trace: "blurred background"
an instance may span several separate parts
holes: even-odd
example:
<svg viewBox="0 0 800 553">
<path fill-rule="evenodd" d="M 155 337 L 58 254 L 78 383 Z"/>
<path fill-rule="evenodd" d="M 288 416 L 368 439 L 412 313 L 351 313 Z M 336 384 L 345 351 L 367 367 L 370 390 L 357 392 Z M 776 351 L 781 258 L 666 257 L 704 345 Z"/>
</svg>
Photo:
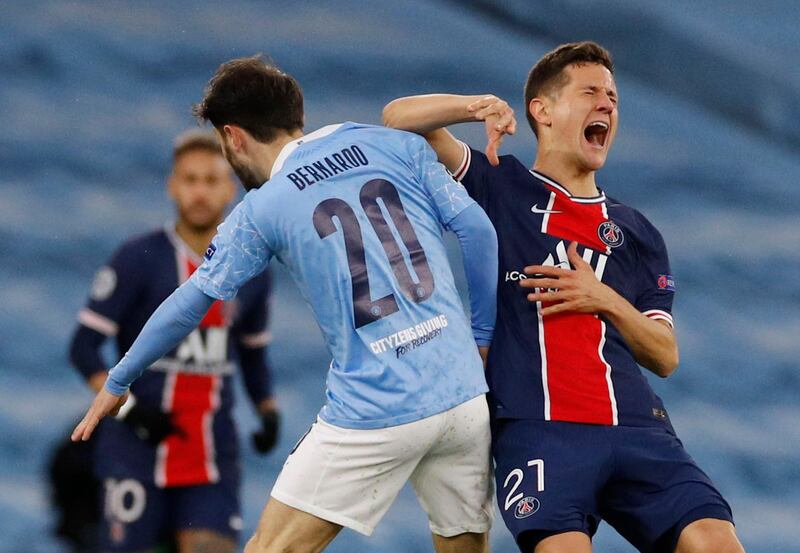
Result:
<svg viewBox="0 0 800 553">
<path fill-rule="evenodd" d="M 502 146 L 530 165 L 536 145 L 524 122 L 521 87 L 533 62 L 561 42 L 592 38 L 612 50 L 617 66 L 621 125 L 614 150 L 598 181 L 609 194 L 642 210 L 662 232 L 669 247 L 678 287 L 675 316 L 683 362 L 668 381 L 653 380 L 685 445 L 732 504 L 741 539 L 750 553 L 800 552 L 797 523 L 800 518 L 800 186 L 800 40 L 800 3 L 789 0 L 673 0 L 659 3 L 628 0 L 387 1 L 151 2 L 3 1 L 0 18 L 0 241 L 5 255 L 0 267 L 0 464 L 0 553 L 38 553 L 66 551 L 52 535 L 54 521 L 46 478 L 48 458 L 90 402 L 91 393 L 66 360 L 67 344 L 94 273 L 125 238 L 159 226 L 173 217 L 164 189 L 174 135 L 195 124 L 188 111 L 217 66 L 230 58 L 264 51 L 302 83 L 306 99 L 307 131 L 345 119 L 379 124 L 382 106 L 397 96 L 427 92 L 494 93 L 509 100 L 518 113 L 521 129 Z M 276 265 L 271 361 L 284 423 L 282 441 L 270 457 L 258 457 L 244 444 L 244 537 L 250 535 L 286 454 L 314 418 L 323 400 L 327 355 L 315 323 L 285 271 Z M 345 529 L 329 551 L 432 551 L 425 518 L 413 495 L 406 489 L 369 541 Z M 629 552 L 633 549 L 604 525 L 595 540 L 597 552 Z M 237 410 L 243 439 L 258 425 L 242 393 Z M 491 534 L 495 552 L 516 550 L 500 519 Z M 456 134 L 481 148 L 482 127 L 465 125 Z"/>
</svg>

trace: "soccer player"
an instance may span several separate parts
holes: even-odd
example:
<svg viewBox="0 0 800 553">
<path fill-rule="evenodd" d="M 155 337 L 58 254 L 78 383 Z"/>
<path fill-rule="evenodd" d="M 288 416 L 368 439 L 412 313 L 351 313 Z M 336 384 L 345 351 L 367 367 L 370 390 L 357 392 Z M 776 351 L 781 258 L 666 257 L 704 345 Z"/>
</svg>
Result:
<svg viewBox="0 0 800 553">
<path fill-rule="evenodd" d="M 641 552 L 741 552 L 728 504 L 687 453 L 676 436 L 662 402 L 648 384 L 636 363 L 665 378 L 679 363 L 671 310 L 675 286 L 662 236 L 641 213 L 605 195 L 594 180 L 613 143 L 618 121 L 618 97 L 610 54 L 593 42 L 566 44 L 545 55 L 532 69 L 525 86 L 526 116 L 539 142 L 533 171 L 511 156 L 496 157 L 501 136 L 515 132 L 516 122 L 507 103 L 492 96 L 427 95 L 395 100 L 383 110 L 386 124 L 424 134 L 440 158 L 490 216 L 498 232 L 500 264 L 498 319 L 487 368 L 499 507 L 522 552 L 588 552 L 600 519 L 605 520 Z M 485 121 L 489 142 L 486 154 L 469 148 L 442 127 L 468 121 Z"/>
<path fill-rule="evenodd" d="M 479 347 L 485 352 L 494 330 L 497 237 L 485 213 L 449 175 L 425 140 L 415 134 L 349 122 L 328 126 L 303 135 L 303 96 L 295 79 L 255 57 L 234 60 L 219 67 L 195 113 L 213 124 L 228 160 L 249 192 L 218 230 L 198 271 L 158 308 L 124 358 L 113 370 L 72 438 L 88 439 L 99 419 L 122 405 L 128 385 L 159 355 L 192 329 L 215 300 L 231 300 L 245 282 L 262 272 L 273 256 L 286 265 L 311 307 L 332 356 L 327 382 L 327 399 L 316 422 L 287 459 L 255 532 L 244 551 L 321 551 L 344 526 L 369 536 L 406 481 L 410 480 L 428 517 L 436 551 L 487 551 L 487 534 L 493 518 L 489 417 L 485 396 L 487 389 Z M 472 326 L 462 310 L 442 239 L 443 228 L 455 232 L 461 245 L 470 294 Z"/>
<path fill-rule="evenodd" d="M 263 421 L 263 430 L 254 435 L 257 449 L 266 453 L 277 439 L 278 417 L 266 362 L 269 273 L 264 273 L 243 287 L 235 301 L 215 301 L 197 329 L 147 363 L 150 369 L 135 383 L 125 409 L 100 427 L 95 455 L 97 476 L 104 482 L 102 539 L 102 551 L 137 552 L 153 550 L 158 543 L 174 541 L 180 553 L 204 550 L 231 552 L 235 550 L 240 524 L 238 449 L 232 413 L 234 360 L 238 357 L 246 388 Z M 70 359 L 96 392 L 107 378 L 107 367 L 100 350 L 107 337 L 114 337 L 120 355 L 128 349 L 155 308 L 200 266 L 205 249 L 236 193 L 234 180 L 214 133 L 190 131 L 177 139 L 167 189 L 176 207 L 177 222 L 127 241 L 96 274 L 87 306 L 78 314 L 79 324 L 71 344 Z"/>
</svg>

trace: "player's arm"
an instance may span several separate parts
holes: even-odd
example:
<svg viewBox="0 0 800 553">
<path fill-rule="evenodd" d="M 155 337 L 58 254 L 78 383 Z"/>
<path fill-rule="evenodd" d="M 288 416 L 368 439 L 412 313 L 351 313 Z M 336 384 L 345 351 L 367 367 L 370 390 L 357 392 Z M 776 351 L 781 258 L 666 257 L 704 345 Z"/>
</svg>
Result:
<svg viewBox="0 0 800 553">
<path fill-rule="evenodd" d="M 482 360 L 486 363 L 486 355 L 492 339 L 496 316 L 496 295 L 498 272 L 498 246 L 496 233 L 490 220 L 481 207 L 473 203 L 448 222 L 447 228 L 456 234 L 460 247 L 469 290 L 472 329 L 475 340 L 480 349 Z"/>
<path fill-rule="evenodd" d="M 100 354 L 102 346 L 106 339 L 105 335 L 80 323 L 71 340 L 69 351 L 69 358 L 71 363 L 84 377 L 90 388 L 96 393 L 101 389 L 107 376 L 107 369 Z"/>
<path fill-rule="evenodd" d="M 499 165 L 497 151 L 505 134 L 514 134 L 516 130 L 516 122 L 513 111 L 505 101 L 492 95 L 467 96 L 447 94 L 430 94 L 395 99 L 383 108 L 383 123 L 388 127 L 414 132 L 423 135 L 436 152 L 440 161 L 455 175 L 465 158 L 464 146 L 445 127 L 458 123 L 484 121 L 486 127 L 487 139 L 486 153 L 491 165 Z"/>
<path fill-rule="evenodd" d="M 574 241 L 568 248 L 568 257 L 573 269 L 539 265 L 525 267 L 525 271 L 531 278 L 520 281 L 520 286 L 532 290 L 528 295 L 528 301 L 553 303 L 541 310 L 542 317 L 566 312 L 593 313 L 602 316 L 615 326 L 631 349 L 637 362 L 659 376 L 667 377 L 676 369 L 679 359 L 677 343 L 669 321 L 648 318 L 614 290 L 597 279 L 593 269 L 577 252 L 577 245 Z"/>
<path fill-rule="evenodd" d="M 258 453 L 266 453 L 274 447 L 279 437 L 280 417 L 277 403 L 272 393 L 270 370 L 267 361 L 267 345 L 253 347 L 247 345 L 239 344 L 239 356 L 243 379 L 248 396 L 255 407 L 261 422 L 261 429 L 252 434 L 253 445 Z"/>
<path fill-rule="evenodd" d="M 271 373 L 267 359 L 267 343 L 257 344 L 250 342 L 240 342 L 237 345 L 238 354 L 244 385 L 252 404 L 260 415 L 277 409 L 277 403 L 272 394 Z"/>
<path fill-rule="evenodd" d="M 421 139 L 415 137 L 408 142 L 411 158 L 415 160 L 417 176 L 420 182 L 429 195 L 436 210 L 438 218 L 444 228 L 455 233 L 460 245 L 469 291 L 473 335 L 484 359 L 493 334 L 496 315 L 496 293 L 498 269 L 498 248 L 496 232 L 484 210 L 470 198 L 465 188 L 453 179 L 436 159 L 436 153 Z"/>
<path fill-rule="evenodd" d="M 614 291 L 609 288 L 613 294 L 612 298 L 607 307 L 602 311 L 602 315 L 617 328 L 634 354 L 637 363 L 663 378 L 670 376 L 678 366 L 679 360 L 679 355 L 677 343 L 672 327 L 667 321 L 648 318 L 627 301 Z"/>
<path fill-rule="evenodd" d="M 258 284 L 260 288 L 258 298 L 243 315 L 235 330 L 236 345 L 241 372 L 246 391 L 258 414 L 262 429 L 252 434 L 253 444 L 258 453 L 265 453 L 271 450 L 277 442 L 279 436 L 280 416 L 277 403 L 273 395 L 271 372 L 268 360 L 268 347 L 271 337 L 268 329 L 269 301 L 271 278 L 267 271 L 258 278 L 251 281 L 252 285 Z"/>
<path fill-rule="evenodd" d="M 142 268 L 148 265 L 142 258 L 143 247 L 136 241 L 124 245 L 116 251 L 108 263 L 99 269 L 95 275 L 91 288 L 88 302 L 80 311 L 77 317 L 78 323 L 69 346 L 69 358 L 71 365 L 85 378 L 91 390 L 98 392 L 104 383 L 109 366 L 103 358 L 101 350 L 106 340 L 117 335 L 120 321 L 127 320 L 133 308 L 139 300 L 145 280 Z"/>
</svg>

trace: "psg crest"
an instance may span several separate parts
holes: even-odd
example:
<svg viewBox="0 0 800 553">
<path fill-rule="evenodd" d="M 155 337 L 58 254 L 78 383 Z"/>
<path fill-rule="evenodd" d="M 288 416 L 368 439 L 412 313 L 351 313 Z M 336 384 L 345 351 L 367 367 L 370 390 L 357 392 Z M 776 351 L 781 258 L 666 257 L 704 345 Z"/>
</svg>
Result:
<svg viewBox="0 0 800 553">
<path fill-rule="evenodd" d="M 539 499 L 529 496 L 520 499 L 516 506 L 514 514 L 517 519 L 521 519 L 526 518 L 534 514 L 539 510 L 540 504 Z"/>
<path fill-rule="evenodd" d="M 624 241 L 624 236 L 619 226 L 612 221 L 605 221 L 598 226 L 598 236 L 603 243 L 612 248 L 620 247 Z"/>
</svg>

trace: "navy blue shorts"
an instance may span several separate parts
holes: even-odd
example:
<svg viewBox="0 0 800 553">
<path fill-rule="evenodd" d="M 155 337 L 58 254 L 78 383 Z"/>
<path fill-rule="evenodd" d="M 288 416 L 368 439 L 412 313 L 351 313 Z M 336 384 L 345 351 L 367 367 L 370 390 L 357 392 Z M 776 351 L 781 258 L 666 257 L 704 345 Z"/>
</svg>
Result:
<svg viewBox="0 0 800 553">
<path fill-rule="evenodd" d="M 666 427 L 639 427 L 605 426 L 534 420 L 499 420 L 493 426 L 493 454 L 495 459 L 498 502 L 504 521 L 524 553 L 531 553 L 538 542 L 550 535 L 576 530 L 593 537 L 601 520 L 605 520 L 640 552 L 673 552 L 681 531 L 690 523 L 703 518 L 719 519 L 732 522 L 731 509 L 705 473 L 696 465 L 674 433 Z"/>
<path fill-rule="evenodd" d="M 232 469 L 221 474 L 220 481 L 214 484 L 165 488 L 159 488 L 151 483 L 144 483 L 132 478 L 106 479 L 102 490 L 103 512 L 100 541 L 104 552 L 132 552 L 152 549 L 159 544 L 171 542 L 178 530 L 210 530 L 238 541 L 241 525 L 238 469 Z"/>
</svg>

